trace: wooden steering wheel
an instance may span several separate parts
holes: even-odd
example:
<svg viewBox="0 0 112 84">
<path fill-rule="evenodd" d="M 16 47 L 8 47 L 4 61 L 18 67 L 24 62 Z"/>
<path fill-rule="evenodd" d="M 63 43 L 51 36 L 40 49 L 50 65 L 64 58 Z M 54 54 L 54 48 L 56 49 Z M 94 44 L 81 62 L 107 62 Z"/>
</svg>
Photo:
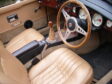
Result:
<svg viewBox="0 0 112 84">
<path fill-rule="evenodd" d="M 91 31 L 91 19 L 90 14 L 88 10 L 84 4 L 77 0 L 70 0 L 66 1 L 65 3 L 63 3 L 58 12 L 57 19 L 57 29 L 60 37 L 63 42 L 68 46 L 74 48 L 78 48 L 82 46 L 87 42 L 90 37 Z M 85 12 L 87 15 L 87 19 L 86 17 L 87 23 L 87 31 L 84 30 L 78 23 L 76 17 L 71 16 L 65 11 L 64 7 L 68 4 L 71 4 L 69 3 L 76 4 L 82 8 Z M 68 36 L 72 33 L 75 32 L 76 32 L 81 34 L 85 36 L 84 37 L 83 41 L 82 41 L 78 44 L 77 45 L 73 44 L 71 44 L 68 42 L 67 41 Z M 61 21 L 60 23 L 61 14 L 62 13 L 65 19 L 66 28 L 67 28 L 64 36 L 63 37 L 62 32 L 60 28 L 60 25 Z"/>
</svg>

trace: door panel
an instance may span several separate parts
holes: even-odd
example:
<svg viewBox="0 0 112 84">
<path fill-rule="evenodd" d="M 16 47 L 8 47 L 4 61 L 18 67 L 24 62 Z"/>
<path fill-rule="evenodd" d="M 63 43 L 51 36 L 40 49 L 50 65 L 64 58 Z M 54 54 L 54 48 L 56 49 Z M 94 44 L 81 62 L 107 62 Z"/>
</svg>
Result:
<svg viewBox="0 0 112 84">
<path fill-rule="evenodd" d="M 8 40 L 14 36 L 13 33 L 10 33 L 13 34 L 9 36 L 9 38 L 6 34 L 11 32 L 12 31 L 19 29 L 17 30 L 22 30 L 17 28 L 22 28 L 23 31 L 24 22 L 27 20 L 30 20 L 34 22 L 34 26 L 33 27 L 37 29 L 38 28 L 45 26 L 47 24 L 46 17 L 45 8 L 43 7 L 41 7 L 37 12 L 34 10 L 39 8 L 39 5 L 37 1 L 35 0 L 25 0 L 23 1 L 22 1 L 18 3 L 13 4 L 11 5 L 0 8 L 0 37 L 3 41 L 4 39 L 4 37 L 7 36 Z M 7 18 L 13 16 L 13 15 L 17 15 L 18 19 L 17 20 L 13 20 L 16 18 L 12 18 L 11 21 L 13 22 L 8 22 Z M 17 32 L 17 33 L 15 31 L 14 33 L 16 34 L 18 34 L 18 31 Z M 6 39 L 5 40 L 6 42 Z"/>
<path fill-rule="evenodd" d="M 0 8 L 0 33 L 4 33 L 5 32 L 16 28 L 23 25 L 26 20 L 33 20 L 31 21 L 38 23 L 36 22 L 37 20 L 40 24 L 39 20 L 43 19 L 43 21 L 45 21 L 45 22 L 43 22 L 41 23 L 45 23 L 42 25 L 45 25 L 46 22 L 46 19 L 45 11 L 44 7 L 41 7 L 36 13 L 35 10 L 37 8 L 39 8 L 39 3 L 38 5 L 37 1 L 33 0 L 25 0 L 23 1 L 19 2 L 21 3 L 17 3 L 4 7 Z M 18 16 L 18 20 L 15 21 L 10 23 L 8 22 L 7 17 L 10 16 L 14 15 L 15 14 Z"/>
</svg>

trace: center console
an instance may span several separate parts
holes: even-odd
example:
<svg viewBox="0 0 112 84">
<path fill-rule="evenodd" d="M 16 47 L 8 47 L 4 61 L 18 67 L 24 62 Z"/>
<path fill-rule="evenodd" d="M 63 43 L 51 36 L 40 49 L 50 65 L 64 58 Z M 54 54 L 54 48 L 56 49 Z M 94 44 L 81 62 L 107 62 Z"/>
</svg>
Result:
<svg viewBox="0 0 112 84">
<path fill-rule="evenodd" d="M 47 48 L 53 47 L 59 45 L 63 44 L 63 43 L 59 36 L 58 32 L 54 32 L 53 25 L 52 21 L 49 21 L 48 25 L 50 29 L 49 32 L 49 34 L 45 36 L 45 39 L 40 41 L 34 40 L 31 42 L 25 45 L 11 54 L 14 54 L 12 55 L 18 58 L 23 64 L 25 64 L 29 61 L 34 58 L 41 53 L 42 53 L 42 52 L 45 47 L 46 44 L 47 46 Z M 79 39 L 83 37 L 76 36 L 79 34 L 75 33 L 72 33 L 67 40 L 69 42 L 71 42 Z M 65 35 L 66 31 L 66 29 L 61 29 L 63 35 Z"/>
<path fill-rule="evenodd" d="M 40 54 L 44 47 L 46 43 L 46 41 L 37 41 L 35 40 L 31 42 L 21 48 L 13 53 L 12 52 L 13 56 L 15 56 L 24 64 L 36 56 L 36 55 Z"/>
</svg>

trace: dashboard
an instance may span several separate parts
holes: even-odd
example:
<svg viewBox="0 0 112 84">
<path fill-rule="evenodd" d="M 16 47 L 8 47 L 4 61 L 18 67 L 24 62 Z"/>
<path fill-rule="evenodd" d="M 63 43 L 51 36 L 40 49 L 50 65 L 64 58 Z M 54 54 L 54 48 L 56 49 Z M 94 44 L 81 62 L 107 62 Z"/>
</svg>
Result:
<svg viewBox="0 0 112 84">
<path fill-rule="evenodd" d="M 38 0 L 39 3 L 45 6 L 51 7 L 54 8 L 59 8 L 63 2 L 68 1 L 66 0 Z"/>
<path fill-rule="evenodd" d="M 112 31 L 112 4 L 102 0 L 78 0 L 80 1 L 84 4 L 85 4 L 89 11 L 91 16 L 92 22 L 92 30 L 94 31 L 102 29 L 102 28 L 107 30 Z M 67 13 L 71 15 L 72 16 L 79 18 L 83 20 L 86 20 L 87 17 L 85 11 L 78 6 L 72 4 L 68 4 L 70 5 L 67 5 L 65 9 Z M 63 2 L 68 1 L 66 0 L 38 0 L 38 2 L 42 5 L 54 8 L 59 9 L 59 8 Z"/>
</svg>

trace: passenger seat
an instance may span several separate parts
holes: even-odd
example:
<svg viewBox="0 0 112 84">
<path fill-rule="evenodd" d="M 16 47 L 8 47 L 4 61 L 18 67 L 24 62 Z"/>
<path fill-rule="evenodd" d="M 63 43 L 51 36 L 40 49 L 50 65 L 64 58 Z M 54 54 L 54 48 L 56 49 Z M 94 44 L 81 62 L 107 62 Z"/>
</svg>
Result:
<svg viewBox="0 0 112 84">
<path fill-rule="evenodd" d="M 28 29 L 27 29 L 18 35 L 13 38 L 6 46 L 6 49 L 11 53 L 13 53 L 21 48 L 26 45 L 27 45 L 33 41 L 40 41 L 44 39 L 44 36 L 34 29 L 32 28 Z"/>
</svg>

